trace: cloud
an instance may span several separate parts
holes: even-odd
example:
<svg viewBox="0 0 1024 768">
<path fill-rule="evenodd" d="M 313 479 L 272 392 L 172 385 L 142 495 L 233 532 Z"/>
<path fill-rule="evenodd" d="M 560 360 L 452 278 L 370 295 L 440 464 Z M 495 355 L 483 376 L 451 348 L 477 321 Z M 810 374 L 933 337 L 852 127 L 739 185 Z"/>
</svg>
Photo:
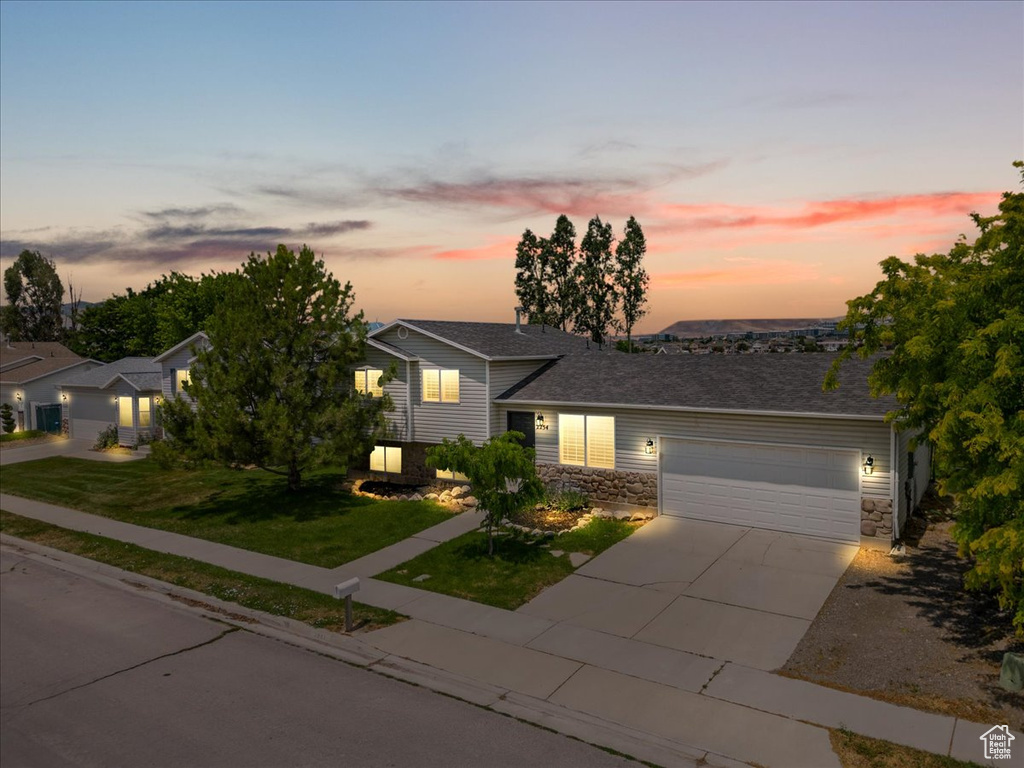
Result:
<svg viewBox="0 0 1024 768">
<path fill-rule="evenodd" d="M 818 281 L 820 276 L 817 264 L 811 264 L 782 260 L 756 262 L 736 267 L 651 274 L 651 287 L 655 289 L 678 289 L 689 290 L 713 286 L 768 285 L 779 285 Z"/>
<path fill-rule="evenodd" d="M 227 203 L 196 207 L 170 207 L 154 211 L 142 211 L 143 216 L 152 219 L 162 220 L 167 219 L 204 219 L 214 215 L 226 214 L 235 215 L 242 213 L 242 209 L 235 205 Z"/>
<path fill-rule="evenodd" d="M 494 240 L 486 245 L 475 248 L 453 249 L 438 251 L 430 257 L 437 260 L 450 261 L 508 260 L 514 263 L 518 238 L 513 237 Z"/>
</svg>

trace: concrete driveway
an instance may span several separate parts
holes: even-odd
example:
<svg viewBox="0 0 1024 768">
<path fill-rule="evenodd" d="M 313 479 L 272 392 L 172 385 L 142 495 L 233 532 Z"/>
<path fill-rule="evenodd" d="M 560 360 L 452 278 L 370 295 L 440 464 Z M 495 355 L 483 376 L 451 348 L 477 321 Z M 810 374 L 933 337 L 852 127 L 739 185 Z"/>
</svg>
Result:
<svg viewBox="0 0 1024 768">
<path fill-rule="evenodd" d="M 0 452 L 0 467 L 57 456 L 65 456 L 105 462 L 123 462 L 144 458 L 148 453 L 148 446 L 131 454 L 105 453 L 91 450 L 95 441 L 76 438 L 62 438 L 52 441 L 28 445 L 8 444 Z"/>
<path fill-rule="evenodd" d="M 810 537 L 662 516 L 580 568 L 570 577 L 548 589 L 519 609 L 521 613 L 670 649 L 767 670 L 783 666 L 858 550 L 856 545 L 836 543 Z"/>
</svg>

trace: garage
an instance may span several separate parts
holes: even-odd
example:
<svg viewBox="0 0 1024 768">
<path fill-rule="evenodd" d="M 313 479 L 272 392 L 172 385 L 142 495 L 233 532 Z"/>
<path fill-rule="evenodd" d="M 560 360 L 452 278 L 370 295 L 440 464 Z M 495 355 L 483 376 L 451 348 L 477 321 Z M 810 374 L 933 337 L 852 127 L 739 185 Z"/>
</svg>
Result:
<svg viewBox="0 0 1024 768">
<path fill-rule="evenodd" d="M 860 456 L 858 451 L 848 449 L 722 441 L 695 438 L 663 437 L 659 441 L 659 472 L 660 512 L 667 515 L 809 535 L 850 542 L 860 542 Z"/>
</svg>

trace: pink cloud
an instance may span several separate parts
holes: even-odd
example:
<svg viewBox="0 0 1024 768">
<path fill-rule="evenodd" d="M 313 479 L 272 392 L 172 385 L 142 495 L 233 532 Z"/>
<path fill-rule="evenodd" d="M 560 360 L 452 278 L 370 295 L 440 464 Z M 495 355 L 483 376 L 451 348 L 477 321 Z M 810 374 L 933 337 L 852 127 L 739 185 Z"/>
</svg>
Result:
<svg viewBox="0 0 1024 768">
<path fill-rule="evenodd" d="M 819 272 L 816 265 L 789 261 L 763 261 L 734 267 L 651 274 L 651 288 L 668 290 L 693 289 L 711 286 L 778 285 L 815 281 L 819 279 Z"/>
<path fill-rule="evenodd" d="M 516 246 L 519 242 L 519 238 L 501 238 L 481 247 L 443 250 L 432 254 L 431 258 L 439 260 L 461 261 L 504 260 L 515 262 Z"/>
</svg>

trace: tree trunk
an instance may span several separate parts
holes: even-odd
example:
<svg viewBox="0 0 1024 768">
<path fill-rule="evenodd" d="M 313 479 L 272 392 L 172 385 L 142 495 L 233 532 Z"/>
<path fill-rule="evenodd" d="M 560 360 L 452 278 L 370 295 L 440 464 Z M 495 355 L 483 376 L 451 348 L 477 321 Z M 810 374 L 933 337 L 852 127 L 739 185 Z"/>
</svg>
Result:
<svg viewBox="0 0 1024 768">
<path fill-rule="evenodd" d="M 299 490 L 301 482 L 301 473 L 299 468 L 293 460 L 289 465 L 288 476 L 288 490 L 292 492 Z"/>
<path fill-rule="evenodd" d="M 631 326 L 627 330 L 627 352 L 631 354 L 632 353 L 631 334 Z"/>
</svg>

